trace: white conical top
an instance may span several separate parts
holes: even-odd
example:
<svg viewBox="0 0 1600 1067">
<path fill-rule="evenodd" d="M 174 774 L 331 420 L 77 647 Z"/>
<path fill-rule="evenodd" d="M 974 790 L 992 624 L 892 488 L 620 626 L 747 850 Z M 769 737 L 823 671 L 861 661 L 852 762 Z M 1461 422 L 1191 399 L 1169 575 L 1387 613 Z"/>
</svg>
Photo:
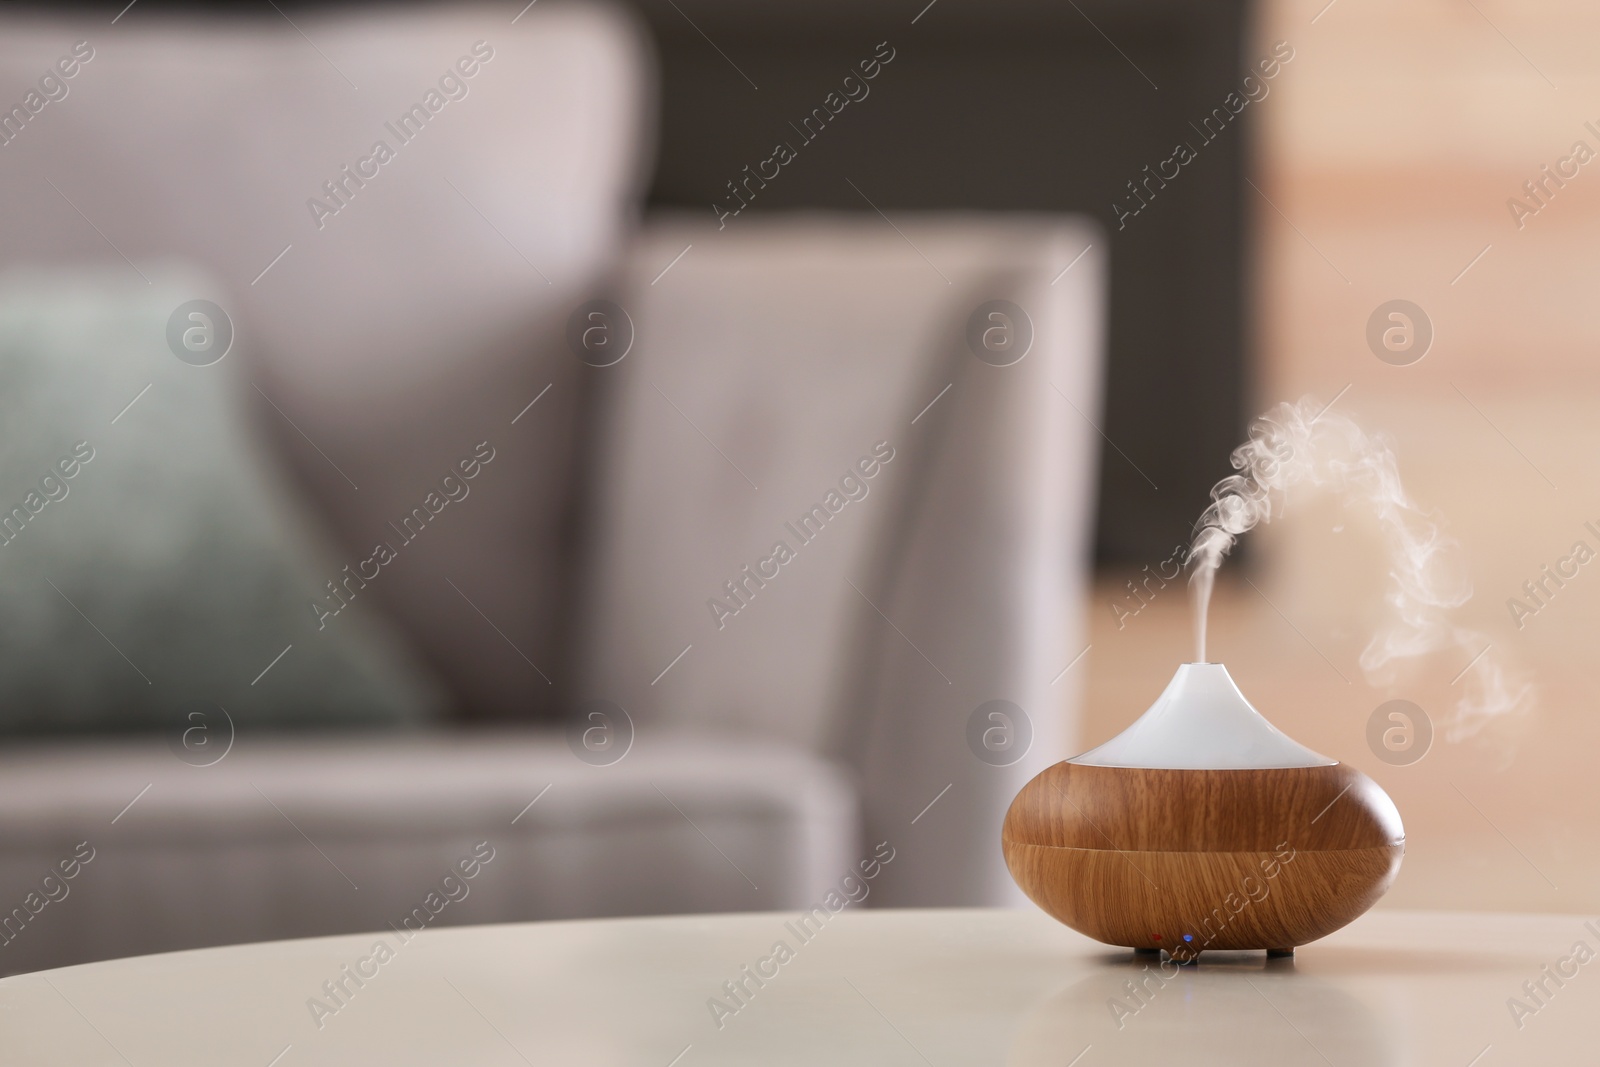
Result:
<svg viewBox="0 0 1600 1067">
<path fill-rule="evenodd" d="M 1337 763 L 1295 742 L 1260 715 L 1244 697 L 1223 665 L 1215 663 L 1180 664 L 1174 677 L 1152 706 L 1120 735 L 1068 762 L 1096 766 L 1186 769 L 1247 769 L 1325 766 Z"/>
</svg>

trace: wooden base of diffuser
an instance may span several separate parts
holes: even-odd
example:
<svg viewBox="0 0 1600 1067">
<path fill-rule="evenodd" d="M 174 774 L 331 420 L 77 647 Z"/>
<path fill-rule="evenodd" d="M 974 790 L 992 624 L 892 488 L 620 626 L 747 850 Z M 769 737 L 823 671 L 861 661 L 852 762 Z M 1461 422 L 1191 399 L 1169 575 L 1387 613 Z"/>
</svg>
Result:
<svg viewBox="0 0 1600 1067">
<path fill-rule="evenodd" d="M 1076 930 L 1107 944 L 1167 952 L 1178 961 L 1194 959 L 1204 949 L 1265 949 L 1281 955 L 1336 930 L 1366 911 L 1394 882 L 1404 851 L 1404 829 L 1392 801 L 1374 781 L 1347 765 L 1239 770 L 1194 770 L 1105 767 L 1061 762 L 1047 769 L 1022 789 L 1007 812 L 1002 837 L 1005 859 L 1016 882 L 1043 910 Z"/>
</svg>

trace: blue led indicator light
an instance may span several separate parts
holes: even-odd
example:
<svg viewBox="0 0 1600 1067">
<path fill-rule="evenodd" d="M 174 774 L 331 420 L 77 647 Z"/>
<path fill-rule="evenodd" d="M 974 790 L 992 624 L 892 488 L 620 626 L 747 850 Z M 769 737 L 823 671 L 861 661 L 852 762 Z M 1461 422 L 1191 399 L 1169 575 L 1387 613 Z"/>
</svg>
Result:
<svg viewBox="0 0 1600 1067">
<path fill-rule="evenodd" d="M 1188 934 L 1183 935 L 1183 940 L 1186 942 L 1193 942 L 1193 936 Z"/>
</svg>

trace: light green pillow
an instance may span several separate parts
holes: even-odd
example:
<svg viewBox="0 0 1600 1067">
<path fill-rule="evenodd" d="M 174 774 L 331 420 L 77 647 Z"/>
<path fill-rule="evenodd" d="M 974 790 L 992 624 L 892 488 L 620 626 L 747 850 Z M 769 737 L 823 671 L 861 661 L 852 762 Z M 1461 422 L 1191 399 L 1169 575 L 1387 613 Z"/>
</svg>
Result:
<svg viewBox="0 0 1600 1067">
<path fill-rule="evenodd" d="M 358 601 L 335 626 L 319 631 L 309 604 L 340 571 L 302 501 L 287 490 L 251 428 L 257 417 L 278 418 L 247 382 L 240 336 L 222 359 L 186 349 L 225 336 L 227 323 L 179 316 L 169 345 L 169 321 L 179 307 L 201 297 L 228 303 L 202 276 L 146 267 L 149 284 L 131 270 L 0 274 L 0 695 L 0 733 L 181 729 L 188 721 L 248 727 L 419 723 L 438 713 L 439 686 L 419 674 L 381 618 Z"/>
</svg>

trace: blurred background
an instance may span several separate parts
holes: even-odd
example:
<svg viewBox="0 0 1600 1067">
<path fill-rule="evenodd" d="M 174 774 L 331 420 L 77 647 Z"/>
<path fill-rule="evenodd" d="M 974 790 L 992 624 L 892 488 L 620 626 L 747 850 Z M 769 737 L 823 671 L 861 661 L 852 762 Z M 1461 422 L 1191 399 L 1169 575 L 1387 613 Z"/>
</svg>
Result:
<svg viewBox="0 0 1600 1067">
<path fill-rule="evenodd" d="M 1600 148 L 1588 11 L 1570 3 L 1183 2 L 733 6 L 716 0 L 468 5 L 136 3 L 8 6 L 0 13 L 0 709 L 0 974 L 146 951 L 394 926 L 807 906 L 877 856 L 864 906 L 1017 903 L 996 844 L 1005 804 L 1037 769 L 1108 739 L 1146 708 L 1193 649 L 1189 599 L 1169 568 L 1255 414 L 1310 394 L 1393 441 L 1409 492 L 1445 517 L 1477 593 L 1456 616 L 1534 696 L 1469 738 L 1447 734 L 1468 657 L 1435 656 L 1377 686 L 1356 662 L 1384 610 L 1388 562 L 1364 518 L 1311 496 L 1251 536 L 1221 571 L 1209 647 L 1257 707 L 1291 736 L 1376 778 L 1406 818 L 1408 858 L 1383 907 L 1579 912 L 1596 906 L 1588 646 L 1600 629 L 1600 593 L 1579 572 L 1520 620 L 1507 603 L 1600 527 L 1586 417 L 1587 159 Z M 1416 741 L 1398 751 L 1368 741 L 1381 704 L 1412 701 Z M 1386 350 L 1368 337 L 1397 299 L 1421 343 Z"/>
</svg>

